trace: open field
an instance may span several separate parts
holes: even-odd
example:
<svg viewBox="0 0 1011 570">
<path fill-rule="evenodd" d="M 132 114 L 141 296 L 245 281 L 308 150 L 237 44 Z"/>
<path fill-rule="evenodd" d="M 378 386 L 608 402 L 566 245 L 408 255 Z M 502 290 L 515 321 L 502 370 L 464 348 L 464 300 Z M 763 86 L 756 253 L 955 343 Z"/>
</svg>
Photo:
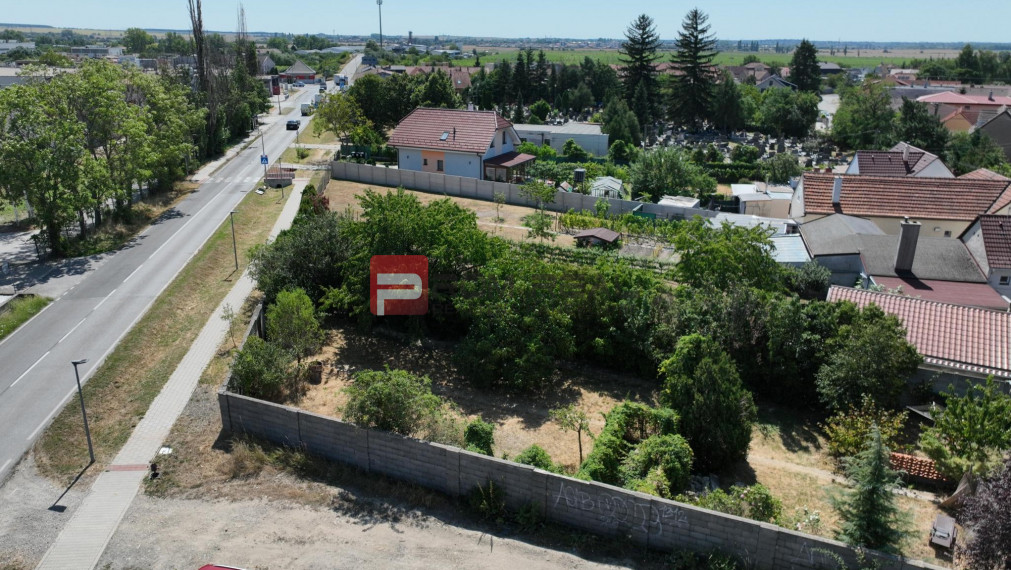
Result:
<svg viewBox="0 0 1011 570">
<path fill-rule="evenodd" d="M 830 55 L 828 50 L 819 51 L 819 61 L 834 62 L 847 67 L 872 67 L 882 63 L 900 65 L 913 59 L 925 59 L 931 57 L 936 59 L 957 57 L 959 50 L 926 50 L 882 50 L 850 50 L 846 56 L 841 55 L 841 49 L 834 55 Z M 545 50 L 545 55 L 548 61 L 567 64 L 579 64 L 587 57 L 612 65 L 621 64 L 619 51 L 615 50 Z M 720 52 L 714 61 L 719 65 L 741 65 L 747 55 L 757 55 L 762 62 L 779 67 L 788 65 L 792 54 L 778 54 L 771 52 Z M 518 48 L 504 47 L 498 48 L 478 47 L 482 63 L 492 63 L 507 59 L 512 63 L 515 59 Z M 469 66 L 474 64 L 474 57 L 453 60 L 453 66 Z M 661 62 L 671 61 L 673 51 L 661 51 Z M 464 51 L 469 52 L 474 46 L 464 46 Z M 486 55 L 485 50 L 491 53 Z"/>
<path fill-rule="evenodd" d="M 263 196 L 250 191 L 237 208 L 235 229 L 239 252 L 239 272 L 234 271 L 231 231 L 227 219 L 127 335 L 84 387 L 85 398 L 89 403 L 89 421 L 95 448 L 97 468 L 88 471 L 96 474 L 115 456 L 183 357 L 211 313 L 234 284 L 234 279 L 246 268 L 249 247 L 264 242 L 283 206 L 279 191 L 273 189 Z M 56 416 L 34 447 L 34 455 L 40 474 L 68 483 L 87 463 L 87 453 L 82 454 L 80 442 L 84 441 L 83 424 L 74 400 Z"/>
<path fill-rule="evenodd" d="M 477 215 L 479 227 L 487 233 L 516 241 L 527 239 L 528 231 L 523 225 L 523 218 L 536 212 L 534 208 L 506 205 L 500 206 L 500 215 L 503 221 L 496 221 L 496 203 L 479 200 L 450 197 L 457 204 L 472 211 Z M 361 213 L 356 196 L 370 188 L 377 192 L 388 192 L 395 189 L 341 180 L 330 180 L 326 193 L 332 211 L 344 212 L 350 205 L 353 212 Z M 424 204 L 443 198 L 441 195 L 416 191 L 404 190 L 409 194 L 415 195 Z M 573 236 L 558 234 L 552 244 L 562 246 L 574 246 Z"/>
</svg>

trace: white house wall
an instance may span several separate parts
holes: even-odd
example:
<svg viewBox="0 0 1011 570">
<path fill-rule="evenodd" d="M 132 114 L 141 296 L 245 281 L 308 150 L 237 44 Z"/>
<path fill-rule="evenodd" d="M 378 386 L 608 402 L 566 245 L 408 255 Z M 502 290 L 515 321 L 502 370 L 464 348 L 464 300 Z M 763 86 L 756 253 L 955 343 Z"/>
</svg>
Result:
<svg viewBox="0 0 1011 570">
<path fill-rule="evenodd" d="M 941 160 L 935 160 L 914 175 L 915 177 L 932 178 L 955 178 L 954 174 L 943 164 Z"/>
</svg>

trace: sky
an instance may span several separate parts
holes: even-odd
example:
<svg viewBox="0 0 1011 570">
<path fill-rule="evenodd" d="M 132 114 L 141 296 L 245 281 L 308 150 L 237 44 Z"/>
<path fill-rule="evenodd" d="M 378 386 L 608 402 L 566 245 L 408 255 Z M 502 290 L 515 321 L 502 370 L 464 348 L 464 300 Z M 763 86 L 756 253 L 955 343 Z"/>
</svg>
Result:
<svg viewBox="0 0 1011 570">
<path fill-rule="evenodd" d="M 954 4 L 948 0 L 852 0 L 846 1 L 806 0 L 710 0 L 699 6 L 709 14 L 713 31 L 720 40 L 798 38 L 853 41 L 1011 42 L 1011 0 L 966 0 Z M 522 38 L 560 37 L 569 38 L 619 38 L 637 14 L 646 13 L 654 19 L 662 39 L 674 39 L 686 12 L 697 4 L 679 1 L 549 0 L 513 0 L 505 3 L 480 0 L 383 0 L 383 33 L 389 35 L 447 35 Z M 94 29 L 124 29 L 128 27 L 180 29 L 190 28 L 186 0 L 1 0 L 0 22 Z M 378 8 L 375 0 L 244 0 L 248 31 L 361 35 L 378 32 Z M 203 0 L 205 30 L 235 31 L 237 0 Z"/>
</svg>

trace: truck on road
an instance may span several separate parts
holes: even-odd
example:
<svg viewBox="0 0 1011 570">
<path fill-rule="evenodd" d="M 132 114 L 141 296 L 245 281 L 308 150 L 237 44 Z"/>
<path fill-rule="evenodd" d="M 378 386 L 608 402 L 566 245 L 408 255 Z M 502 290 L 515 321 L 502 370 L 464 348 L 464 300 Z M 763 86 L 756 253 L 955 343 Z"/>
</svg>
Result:
<svg viewBox="0 0 1011 570">
<path fill-rule="evenodd" d="M 312 114 L 312 104 L 308 103 L 305 103 L 301 104 L 301 115 L 303 116 L 307 116 Z"/>
</svg>

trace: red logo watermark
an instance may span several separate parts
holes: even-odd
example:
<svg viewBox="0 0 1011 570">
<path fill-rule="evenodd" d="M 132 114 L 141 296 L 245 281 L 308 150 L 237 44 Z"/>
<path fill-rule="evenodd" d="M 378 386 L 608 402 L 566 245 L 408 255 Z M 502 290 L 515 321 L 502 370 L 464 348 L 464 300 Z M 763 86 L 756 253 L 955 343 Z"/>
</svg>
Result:
<svg viewBox="0 0 1011 570">
<path fill-rule="evenodd" d="M 394 315 L 422 315 L 428 312 L 428 261 L 426 256 L 414 255 L 378 255 L 372 257 L 370 263 L 370 312 L 376 316 Z"/>
</svg>

